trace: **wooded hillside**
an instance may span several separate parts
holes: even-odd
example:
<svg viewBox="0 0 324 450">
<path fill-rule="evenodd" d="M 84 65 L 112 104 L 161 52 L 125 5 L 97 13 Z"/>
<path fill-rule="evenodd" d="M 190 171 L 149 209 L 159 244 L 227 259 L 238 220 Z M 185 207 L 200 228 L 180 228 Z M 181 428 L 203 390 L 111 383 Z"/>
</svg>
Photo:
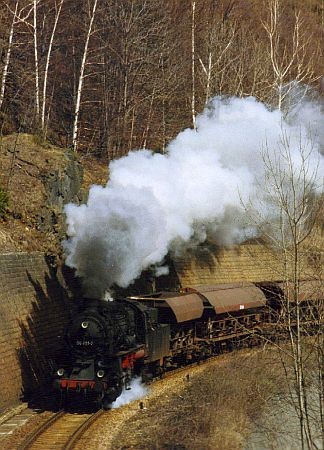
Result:
<svg viewBox="0 0 324 450">
<path fill-rule="evenodd" d="M 54 143 L 109 159 L 126 154 L 132 148 L 146 147 L 163 151 L 167 142 L 186 126 L 195 126 L 195 114 L 202 110 L 210 97 L 217 95 L 254 96 L 274 106 L 284 107 L 291 93 L 306 85 L 319 90 L 320 78 L 323 73 L 324 23 L 324 0 L 186 0 L 140 0 L 2 0 L 0 6 L 0 125 L 3 136 L 13 132 L 37 133 Z"/>
</svg>

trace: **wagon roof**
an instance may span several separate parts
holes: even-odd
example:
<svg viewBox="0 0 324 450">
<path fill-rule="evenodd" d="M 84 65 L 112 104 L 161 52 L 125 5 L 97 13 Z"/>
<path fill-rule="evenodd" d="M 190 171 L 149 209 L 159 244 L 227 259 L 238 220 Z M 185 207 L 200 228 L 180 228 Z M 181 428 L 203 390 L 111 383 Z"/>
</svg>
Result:
<svg viewBox="0 0 324 450">
<path fill-rule="evenodd" d="M 199 295 L 192 293 L 181 296 L 172 297 L 164 299 L 172 310 L 175 315 L 178 322 L 182 322 L 199 318 L 202 316 L 204 308 L 203 302 Z"/>
<path fill-rule="evenodd" d="M 131 298 L 138 301 L 147 301 L 151 303 L 156 307 L 170 307 L 174 314 L 178 322 L 184 322 L 189 320 L 193 320 L 201 317 L 204 309 L 203 300 L 197 293 L 186 293 L 164 292 L 160 292 L 153 295 L 147 295 L 132 297 Z"/>
<path fill-rule="evenodd" d="M 174 314 L 178 322 L 182 322 L 199 318 L 203 315 L 204 306 L 212 306 L 217 314 L 237 311 L 245 309 L 260 307 L 266 305 L 266 298 L 263 292 L 251 282 L 238 282 L 236 283 L 210 285 L 202 285 L 191 288 L 184 289 L 185 292 L 180 293 L 160 292 L 155 294 L 132 297 L 130 298 L 140 301 L 149 301 L 153 306 L 160 307 L 170 307 Z"/>
<path fill-rule="evenodd" d="M 199 293 L 203 297 L 212 305 L 217 313 L 224 313 L 237 311 L 252 308 L 260 307 L 266 305 L 266 297 L 260 288 L 249 282 L 240 282 L 235 283 L 212 285 L 205 285 L 195 286 L 195 291 Z"/>
</svg>

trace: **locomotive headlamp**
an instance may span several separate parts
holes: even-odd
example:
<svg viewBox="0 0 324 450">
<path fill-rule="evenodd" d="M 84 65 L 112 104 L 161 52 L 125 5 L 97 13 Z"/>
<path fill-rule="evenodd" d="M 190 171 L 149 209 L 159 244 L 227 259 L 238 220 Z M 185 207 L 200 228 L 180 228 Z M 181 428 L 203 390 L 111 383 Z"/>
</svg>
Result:
<svg viewBox="0 0 324 450">
<path fill-rule="evenodd" d="M 81 326 L 83 329 L 87 329 L 89 325 L 89 322 L 85 321 L 84 320 L 81 324 Z"/>
<path fill-rule="evenodd" d="M 64 370 L 65 369 L 61 368 L 57 370 L 57 375 L 61 377 L 62 375 L 63 377 L 64 371 Z"/>
<path fill-rule="evenodd" d="M 97 376 L 98 378 L 102 378 L 105 374 L 104 370 L 101 369 L 97 371 Z"/>
</svg>

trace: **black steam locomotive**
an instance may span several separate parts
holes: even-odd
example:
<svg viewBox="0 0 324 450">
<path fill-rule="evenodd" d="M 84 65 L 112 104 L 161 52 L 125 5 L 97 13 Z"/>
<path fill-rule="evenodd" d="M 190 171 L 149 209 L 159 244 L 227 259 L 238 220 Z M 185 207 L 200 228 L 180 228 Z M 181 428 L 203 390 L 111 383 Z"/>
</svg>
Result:
<svg viewBox="0 0 324 450">
<path fill-rule="evenodd" d="M 159 292 L 154 294 L 110 301 L 86 300 L 86 307 L 74 317 L 66 329 L 65 338 L 67 357 L 62 359 L 54 378 L 54 387 L 58 392 L 89 393 L 94 394 L 104 408 L 108 408 L 129 385 L 131 380 L 136 374 L 146 379 L 192 361 L 205 359 L 245 340 L 252 342 L 259 339 L 261 333 L 271 332 L 279 316 L 284 290 L 280 284 L 256 284 L 244 282 L 184 289 L 178 292 Z M 312 287 L 309 283 L 301 293 L 305 299 L 310 298 L 309 292 Z"/>
<path fill-rule="evenodd" d="M 97 394 L 102 404 L 106 409 L 121 393 L 123 388 L 128 389 L 132 377 L 136 374 L 143 374 L 144 365 L 150 364 L 161 359 L 169 353 L 169 343 L 170 329 L 169 325 L 158 323 L 156 309 L 125 299 L 120 299 L 113 301 L 86 300 L 88 306 L 81 312 L 75 316 L 66 329 L 65 336 L 66 349 L 68 358 L 63 358 L 62 367 L 58 368 L 54 381 L 54 388 L 62 392 L 88 392 Z"/>
</svg>

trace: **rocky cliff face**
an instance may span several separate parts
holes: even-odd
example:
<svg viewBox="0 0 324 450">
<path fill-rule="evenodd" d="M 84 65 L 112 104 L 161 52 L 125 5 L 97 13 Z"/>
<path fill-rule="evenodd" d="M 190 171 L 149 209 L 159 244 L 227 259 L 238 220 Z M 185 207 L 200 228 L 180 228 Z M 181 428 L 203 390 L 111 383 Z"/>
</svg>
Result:
<svg viewBox="0 0 324 450">
<path fill-rule="evenodd" d="M 61 241 L 65 235 L 64 215 L 63 210 L 65 204 L 72 202 L 79 203 L 85 200 L 89 185 L 95 183 L 103 183 L 106 179 L 107 169 L 105 164 L 101 164 L 96 161 L 83 159 L 82 164 L 77 156 L 71 150 L 57 147 L 47 144 L 39 144 L 33 136 L 22 134 L 3 137 L 0 142 L 0 187 L 9 193 L 9 204 L 5 216 L 0 219 L 0 243 L 1 251 L 43 251 L 57 255 L 61 250 Z"/>
<path fill-rule="evenodd" d="M 41 232 L 51 232 L 52 228 L 57 229 L 62 233 L 64 232 L 63 213 L 64 205 L 71 202 L 79 203 L 85 200 L 85 193 L 82 188 L 83 176 L 83 168 L 71 152 L 65 152 L 65 164 L 58 168 L 50 171 L 42 173 L 40 177 L 45 189 L 45 204 L 38 216 L 38 227 Z"/>
</svg>

